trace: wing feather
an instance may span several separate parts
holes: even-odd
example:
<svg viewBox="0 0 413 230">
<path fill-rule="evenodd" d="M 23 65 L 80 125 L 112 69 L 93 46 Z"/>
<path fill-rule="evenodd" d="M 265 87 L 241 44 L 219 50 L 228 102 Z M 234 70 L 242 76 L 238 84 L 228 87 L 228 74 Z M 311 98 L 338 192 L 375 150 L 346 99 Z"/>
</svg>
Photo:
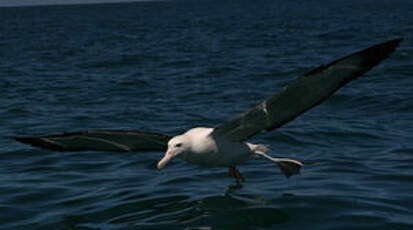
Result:
<svg viewBox="0 0 413 230">
<path fill-rule="evenodd" d="M 349 82 L 361 76 L 390 55 L 403 39 L 395 39 L 373 46 L 332 62 L 327 65 L 323 65 L 309 72 L 290 85 L 279 92 L 274 94 L 261 103 L 242 114 L 238 117 L 215 128 L 211 135 L 216 136 L 224 136 L 233 140 L 239 141 L 243 141 L 264 130 L 270 131 L 280 127 L 315 106 L 323 102 L 335 92 Z"/>
<path fill-rule="evenodd" d="M 93 130 L 89 131 L 73 132 L 63 134 L 42 136 L 24 137 L 15 137 L 16 140 L 22 143 L 38 147 L 59 151 L 86 151 L 90 150 L 101 151 L 119 151 L 123 152 L 140 151 L 151 151 L 166 150 L 168 141 L 171 139 L 171 136 L 152 132 L 132 131 L 99 130 L 98 130 Z"/>
</svg>

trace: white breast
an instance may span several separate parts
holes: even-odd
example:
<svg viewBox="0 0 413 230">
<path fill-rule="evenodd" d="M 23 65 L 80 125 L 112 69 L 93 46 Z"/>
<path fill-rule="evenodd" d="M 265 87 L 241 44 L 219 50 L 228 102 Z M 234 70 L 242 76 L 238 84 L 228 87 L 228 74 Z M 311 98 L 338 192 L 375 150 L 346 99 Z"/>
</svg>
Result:
<svg viewBox="0 0 413 230">
<path fill-rule="evenodd" d="M 251 157 L 252 153 L 250 149 L 247 144 L 240 142 L 234 142 L 224 139 L 215 139 L 209 135 L 213 129 L 211 128 L 195 128 L 188 131 L 184 134 L 191 142 L 191 146 L 190 151 L 186 153 L 181 155 L 181 158 L 191 163 L 209 167 L 220 166 L 234 166 L 238 164 L 242 163 L 247 160 Z"/>
</svg>

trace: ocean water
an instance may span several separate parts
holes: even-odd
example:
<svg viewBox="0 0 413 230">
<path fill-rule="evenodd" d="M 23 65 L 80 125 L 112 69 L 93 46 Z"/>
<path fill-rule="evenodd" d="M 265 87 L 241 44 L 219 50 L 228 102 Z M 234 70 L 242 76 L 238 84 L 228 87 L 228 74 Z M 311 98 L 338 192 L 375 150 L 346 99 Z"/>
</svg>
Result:
<svg viewBox="0 0 413 230">
<path fill-rule="evenodd" d="M 0 8 L 0 229 L 65 229 L 69 230 L 126 229 L 313 229 L 321 230 L 358 229 L 413 230 L 413 41 L 413 2 L 408 0 L 352 0 L 234 1 L 186 0 L 119 4 Z M 313 68 L 374 44 L 400 37 L 406 38 L 393 55 L 364 76 L 339 91 L 326 102 L 277 130 L 256 136 L 250 141 L 272 145 L 272 155 L 295 158 L 304 161 L 303 174 L 287 179 L 280 174 L 278 168 L 268 161 L 255 159 L 238 167 L 247 180 L 241 189 L 230 189 L 234 182 L 223 168 L 203 168 L 177 160 L 161 171 L 154 170 L 154 164 L 163 156 L 162 152 L 117 153 L 113 152 L 56 152 L 31 147 L 16 142 L 10 137 L 17 136 L 50 134 L 91 129 L 114 129 L 141 130 L 177 134 L 195 126 L 214 126 L 233 117 Z"/>
</svg>

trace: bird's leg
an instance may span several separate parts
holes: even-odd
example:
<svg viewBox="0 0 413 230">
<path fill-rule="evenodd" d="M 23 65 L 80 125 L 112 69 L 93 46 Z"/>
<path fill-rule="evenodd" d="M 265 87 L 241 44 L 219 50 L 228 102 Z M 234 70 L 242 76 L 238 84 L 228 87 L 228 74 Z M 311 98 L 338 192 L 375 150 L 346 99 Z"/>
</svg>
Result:
<svg viewBox="0 0 413 230">
<path fill-rule="evenodd" d="M 257 156 L 263 157 L 270 160 L 275 163 L 277 163 L 280 168 L 281 172 L 287 177 L 289 177 L 296 174 L 300 174 L 300 170 L 303 165 L 304 164 L 299 161 L 287 158 L 274 158 L 268 155 L 263 152 L 258 151 L 254 153 Z"/>
<path fill-rule="evenodd" d="M 240 182 L 244 182 L 245 180 L 241 173 L 238 170 L 238 169 L 233 166 L 230 166 L 229 169 L 229 176 L 230 176 L 236 179 L 236 183 L 239 184 Z"/>
</svg>

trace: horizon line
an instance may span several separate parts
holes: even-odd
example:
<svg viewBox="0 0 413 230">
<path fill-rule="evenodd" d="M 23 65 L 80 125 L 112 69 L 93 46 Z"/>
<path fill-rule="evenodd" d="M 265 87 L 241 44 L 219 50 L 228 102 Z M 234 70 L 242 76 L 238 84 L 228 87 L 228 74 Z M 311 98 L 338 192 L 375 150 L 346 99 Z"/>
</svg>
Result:
<svg viewBox="0 0 413 230">
<path fill-rule="evenodd" d="M 72 1 L 58 0 L 42 0 L 38 1 L 28 0 L 24 1 L 24 0 L 23 1 L 19 1 L 16 5 L 16 1 L 12 1 L 4 3 L 3 1 L 0 1 L 0 8 L 27 7 L 32 7 L 53 6 L 58 6 L 79 5 L 86 5 L 107 4 L 127 3 L 142 2 L 152 2 L 171 1 L 169 0 L 117 0 L 119 1 L 113 0 L 76 0 Z"/>
</svg>

